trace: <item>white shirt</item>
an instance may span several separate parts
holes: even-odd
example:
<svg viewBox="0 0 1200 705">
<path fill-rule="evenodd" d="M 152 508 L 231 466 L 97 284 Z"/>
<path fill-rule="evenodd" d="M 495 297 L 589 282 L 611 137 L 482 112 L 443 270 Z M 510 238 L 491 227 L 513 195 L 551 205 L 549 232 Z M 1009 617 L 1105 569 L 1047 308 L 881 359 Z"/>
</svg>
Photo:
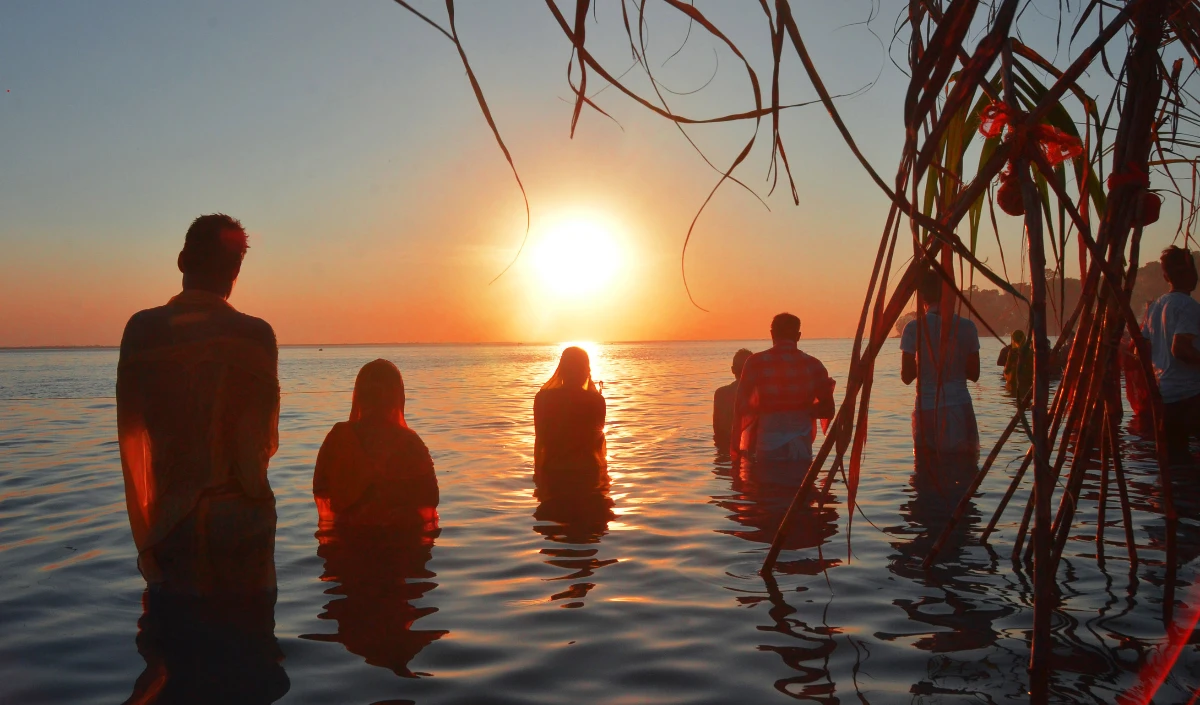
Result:
<svg viewBox="0 0 1200 705">
<path fill-rule="evenodd" d="M 761 455 L 778 449 L 794 441 L 799 441 L 798 451 L 801 456 L 811 459 L 811 449 L 813 441 L 813 419 L 807 411 L 788 411 L 764 414 L 760 416 L 757 443 L 757 453 Z"/>
<path fill-rule="evenodd" d="M 920 330 L 922 354 L 916 354 L 920 318 L 909 322 L 903 329 L 900 346 L 902 352 L 917 355 L 919 367 L 919 409 L 930 409 L 970 404 L 971 400 L 966 381 L 966 361 L 969 356 L 979 352 L 979 339 L 976 325 L 971 321 L 952 314 L 949 323 L 951 330 L 947 346 L 947 358 L 943 364 L 939 360 L 941 349 L 941 314 L 935 304 L 929 307 L 925 316 L 925 327 Z"/>
<path fill-rule="evenodd" d="M 1177 360 L 1171 352 L 1172 341 L 1176 334 L 1188 334 L 1200 337 L 1200 304 L 1185 293 L 1171 292 L 1160 297 L 1150 305 L 1141 333 L 1150 341 L 1154 371 L 1159 383 L 1164 403 L 1174 403 L 1200 394 L 1200 365 L 1195 365 Z"/>
</svg>

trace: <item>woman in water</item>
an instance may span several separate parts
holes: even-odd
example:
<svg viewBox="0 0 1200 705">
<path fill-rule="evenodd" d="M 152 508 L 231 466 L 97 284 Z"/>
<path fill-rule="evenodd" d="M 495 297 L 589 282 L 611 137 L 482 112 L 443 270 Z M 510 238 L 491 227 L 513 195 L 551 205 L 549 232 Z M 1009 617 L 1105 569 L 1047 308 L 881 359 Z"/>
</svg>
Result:
<svg viewBox="0 0 1200 705">
<path fill-rule="evenodd" d="M 609 522 L 615 518 L 609 487 L 604 430 L 606 407 L 604 398 L 591 378 L 589 357 L 582 348 L 570 347 L 563 351 L 557 370 L 536 395 L 534 403 L 535 438 L 534 495 L 539 503 L 533 515 L 535 522 L 533 530 L 555 544 L 542 549 L 542 553 L 554 558 L 548 563 L 561 567 L 564 558 L 580 555 L 579 550 L 587 545 L 588 556 L 596 553 L 596 545 L 607 532 Z M 573 599 L 566 606 L 581 606 L 590 584 L 583 584 L 581 592 L 556 593 L 551 599 Z M 591 559 L 591 569 L 597 569 L 617 561 Z"/>
<path fill-rule="evenodd" d="M 313 488 L 322 528 L 353 526 L 399 527 L 431 531 L 437 529 L 439 490 L 432 459 L 420 437 L 407 426 L 404 417 L 405 393 L 401 373 L 391 361 L 377 359 L 363 366 L 356 379 L 349 421 L 335 424 L 327 436 L 318 454 L 313 482 Z"/>
<path fill-rule="evenodd" d="M 568 347 L 563 351 L 556 371 L 536 395 L 534 402 L 535 442 L 535 480 L 542 495 L 546 491 L 592 490 L 600 489 L 607 479 L 606 446 L 603 430 L 606 412 L 605 400 L 591 378 L 590 361 L 586 352 L 580 347 Z"/>
<path fill-rule="evenodd" d="M 1021 395 L 1027 391 L 1032 383 L 1033 361 L 1032 349 L 1023 331 L 1018 329 L 1012 332 L 1010 345 L 1002 348 L 996 364 L 1003 367 L 1003 374 L 1007 391 Z"/>
</svg>

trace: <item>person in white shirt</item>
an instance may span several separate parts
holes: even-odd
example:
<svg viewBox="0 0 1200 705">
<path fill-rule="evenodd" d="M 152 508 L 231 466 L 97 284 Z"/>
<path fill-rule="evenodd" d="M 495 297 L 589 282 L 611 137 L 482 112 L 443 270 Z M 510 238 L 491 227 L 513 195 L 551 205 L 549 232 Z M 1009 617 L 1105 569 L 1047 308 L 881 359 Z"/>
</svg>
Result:
<svg viewBox="0 0 1200 705">
<path fill-rule="evenodd" d="M 1160 258 L 1163 275 L 1170 286 L 1170 291 L 1153 302 L 1148 310 L 1142 333 L 1149 340 L 1153 366 L 1164 404 L 1164 427 L 1169 454 L 1173 463 L 1187 463 L 1192 461 L 1188 446 L 1189 436 L 1200 431 L 1200 350 L 1196 346 L 1196 338 L 1200 336 L 1200 303 L 1190 296 L 1197 286 L 1197 270 L 1191 252 L 1172 245 L 1163 251 Z"/>
<path fill-rule="evenodd" d="M 901 337 L 901 379 L 907 386 L 919 377 L 916 403 L 912 418 L 914 449 L 918 455 L 930 452 L 940 454 L 973 454 L 979 451 L 979 436 L 967 380 L 978 381 L 980 373 L 979 343 L 977 328 L 973 322 L 950 312 L 944 317 L 941 308 L 943 283 L 936 271 L 928 270 L 921 274 L 917 286 L 926 309 L 923 314 L 906 324 Z M 943 342 L 941 333 L 944 320 L 949 329 L 948 339 Z"/>
</svg>

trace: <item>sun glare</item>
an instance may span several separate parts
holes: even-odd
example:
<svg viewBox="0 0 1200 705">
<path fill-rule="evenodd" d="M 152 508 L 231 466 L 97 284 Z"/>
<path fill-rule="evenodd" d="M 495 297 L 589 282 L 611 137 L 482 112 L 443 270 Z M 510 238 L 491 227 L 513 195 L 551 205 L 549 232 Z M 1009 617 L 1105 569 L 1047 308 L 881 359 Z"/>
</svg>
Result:
<svg viewBox="0 0 1200 705">
<path fill-rule="evenodd" d="M 536 245 L 534 257 L 537 274 L 541 282 L 551 293 L 578 297 L 597 293 L 612 282 L 620 264 L 620 254 L 617 242 L 608 228 L 592 220 L 576 219 L 561 222 L 547 229 Z"/>
</svg>

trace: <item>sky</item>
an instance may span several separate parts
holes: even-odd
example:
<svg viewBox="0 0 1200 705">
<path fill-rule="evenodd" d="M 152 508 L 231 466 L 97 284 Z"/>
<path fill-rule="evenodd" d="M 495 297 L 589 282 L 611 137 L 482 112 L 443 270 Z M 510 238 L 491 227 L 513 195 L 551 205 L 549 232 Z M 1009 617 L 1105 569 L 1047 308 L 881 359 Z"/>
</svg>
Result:
<svg viewBox="0 0 1200 705">
<path fill-rule="evenodd" d="M 164 303 L 181 288 L 175 260 L 190 220 L 203 213 L 226 212 L 244 222 L 252 244 L 230 303 L 273 324 L 281 344 L 424 342 L 522 342 L 765 338 L 771 316 L 785 310 L 801 316 L 805 337 L 843 337 L 854 332 L 888 204 L 852 157 L 820 105 L 786 111 L 782 124 L 800 203 L 794 206 L 784 184 L 768 197 L 769 124 L 739 174 L 767 205 L 737 186 L 724 185 L 697 221 L 685 260 L 694 306 L 682 284 L 680 257 L 689 225 L 719 177 L 672 125 L 609 87 L 594 98 L 616 121 L 586 108 L 571 139 L 570 45 L 542 1 L 460 1 L 456 20 L 462 41 L 528 192 L 532 219 L 529 243 L 510 269 L 526 228 L 522 196 L 482 116 L 454 47 L 439 33 L 388 0 L 286 0 L 165 2 L 8 0 L 0 10 L 0 277 L 0 346 L 114 345 L 132 312 Z M 856 94 L 837 101 L 851 130 L 880 174 L 892 175 L 903 137 L 900 117 L 907 80 L 887 55 L 900 2 L 794 2 L 809 49 L 831 92 Z M 695 28 L 685 45 L 686 20 L 650 3 L 648 55 L 668 89 L 672 107 L 693 116 L 713 116 L 753 107 L 745 71 L 717 41 Z M 768 59 L 765 24 L 756 0 L 696 2 L 763 69 Z M 617 75 L 632 64 L 616 2 L 599 2 L 588 44 Z M 688 133 L 715 164 L 728 165 L 755 129 L 752 123 L 689 127 Z M 816 97 L 794 58 L 784 65 L 784 99 L 801 103 Z M 563 233 L 596 236 L 604 247 L 546 260 Z M 1175 236 L 1166 225 L 1148 231 L 1142 252 L 1155 252 Z M 443 2 L 413 3 L 444 24 Z M 647 80 L 628 74 L 630 88 L 652 97 Z M 1019 249 L 1019 220 L 1001 225 Z M 981 259 L 997 263 L 995 245 L 982 243 Z M 891 46 L 893 58 L 903 63 L 904 46 Z M 1033 18 L 1033 39 L 1046 21 Z M 590 93 L 604 85 L 592 75 Z"/>
</svg>

